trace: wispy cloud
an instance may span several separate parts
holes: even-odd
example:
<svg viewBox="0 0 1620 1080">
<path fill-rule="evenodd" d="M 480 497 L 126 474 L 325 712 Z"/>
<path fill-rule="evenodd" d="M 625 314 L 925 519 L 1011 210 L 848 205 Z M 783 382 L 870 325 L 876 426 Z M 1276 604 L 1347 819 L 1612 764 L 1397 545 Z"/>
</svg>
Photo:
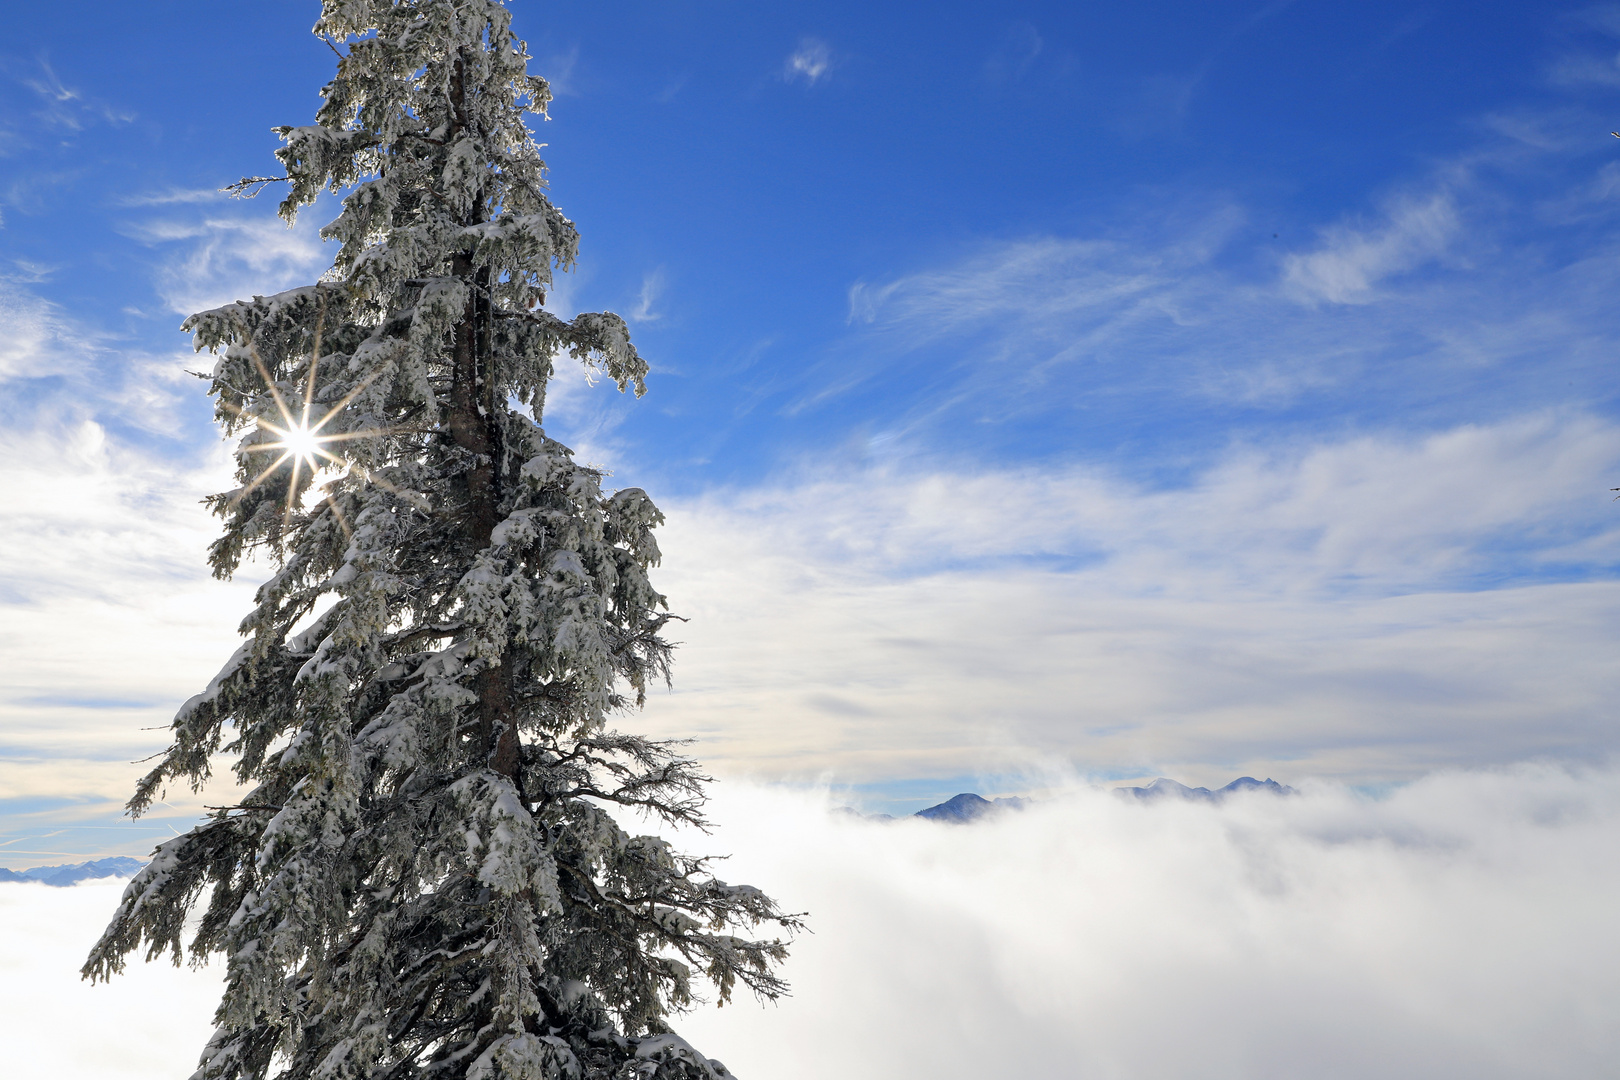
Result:
<svg viewBox="0 0 1620 1080">
<path fill-rule="evenodd" d="M 1605 223 L 1620 215 L 1611 161 L 1594 162 L 1566 138 L 1569 116 L 1492 117 L 1480 145 L 1436 167 L 1371 209 L 1320 224 L 1313 242 L 1292 245 L 1272 238 L 1259 209 L 1234 200 L 1181 201 L 1158 194 L 1153 205 L 1119 207 L 1112 228 L 1087 235 L 1039 235 L 983 241 L 944 261 L 884 279 L 868 277 L 847 286 L 845 338 L 776 388 L 790 416 L 838 403 L 846 410 L 902 379 L 916 381 L 903 413 L 887 412 L 884 423 L 928 441 L 959 423 L 1003 424 L 1015 417 L 1076 413 L 1090 425 L 1188 412 L 1189 427 L 1209 424 L 1208 408 L 1323 409 L 1342 418 L 1381 416 L 1409 407 L 1456 417 L 1605 394 L 1592 365 L 1617 342 L 1609 312 L 1620 278 Z M 1516 177 L 1537 173 L 1533 202 Z"/>
<path fill-rule="evenodd" d="M 30 288 L 51 279 L 55 268 L 19 262 L 17 275 L 0 276 L 0 384 L 8 388 L 0 413 L 11 426 L 0 439 L 38 440 L 37 444 L 15 446 L 16 452 L 43 455 L 42 461 L 65 455 L 73 459 L 85 444 L 82 432 L 110 425 L 127 433 L 136 429 L 168 440 L 183 439 L 188 423 L 201 418 L 201 393 L 188 400 L 184 390 L 197 384 L 187 372 L 198 364 L 188 349 L 165 354 L 149 353 L 116 334 L 91 328 Z"/>
<path fill-rule="evenodd" d="M 665 86 L 652 99 L 661 104 L 667 104 L 673 101 L 681 92 L 688 83 L 690 76 L 684 73 L 666 82 Z"/>
<path fill-rule="evenodd" d="M 941 336 L 993 317 L 1031 323 L 1086 310 L 1112 307 L 1119 301 L 1164 289 L 1177 264 L 1185 264 L 1192 253 L 1171 249 L 1138 255 L 1114 242 L 1042 237 L 988 246 L 956 265 L 902 277 L 878 287 L 859 281 L 849 288 L 847 322 L 928 327 L 932 336 Z"/>
<path fill-rule="evenodd" d="M 228 197 L 219 189 L 185 189 L 171 188 L 164 191 L 128 195 L 119 199 L 119 205 L 132 207 L 189 204 L 222 201 Z"/>
<path fill-rule="evenodd" d="M 1112 118 L 1112 126 L 1123 135 L 1138 139 L 1180 130 L 1195 96 L 1208 75 L 1213 62 L 1207 62 L 1190 72 L 1157 73 L 1140 78 L 1127 98 Z"/>
<path fill-rule="evenodd" d="M 1284 281 L 1300 298 L 1337 303 L 1366 303 L 1377 297 L 1376 286 L 1385 279 L 1404 273 L 1442 255 L 1462 228 L 1457 209 L 1450 192 L 1440 191 L 1421 196 L 1395 199 L 1385 210 L 1380 221 L 1370 226 L 1337 225 L 1324 230 L 1320 246 L 1313 251 L 1288 256 L 1284 262 Z"/>
<path fill-rule="evenodd" d="M 1616 52 L 1615 41 L 1620 38 L 1620 6 L 1604 3 L 1567 13 L 1560 21 L 1566 36 L 1562 49 L 1553 57 L 1547 68 L 1547 78 L 1552 85 L 1567 89 L 1612 88 L 1620 85 L 1620 53 Z"/>
<path fill-rule="evenodd" d="M 34 76 L 22 78 L 23 83 L 35 92 L 43 105 L 35 117 L 51 127 L 77 133 L 92 122 L 98 120 L 117 126 L 135 120 L 135 114 L 106 104 L 86 99 L 81 92 L 65 85 L 47 60 L 40 59 Z"/>
<path fill-rule="evenodd" d="M 785 81 L 791 82 L 801 80 L 811 87 L 829 75 L 832 64 L 832 54 L 829 45 L 819 38 L 807 37 L 801 39 L 796 49 L 789 55 L 784 63 L 782 75 Z"/>
<path fill-rule="evenodd" d="M 71 366 L 73 349 L 72 332 L 53 305 L 18 284 L 0 278 L 0 384 L 11 379 L 43 376 L 59 373 Z"/>
<path fill-rule="evenodd" d="M 187 372 L 198 363 L 188 349 L 154 354 L 122 334 L 88 324 L 85 312 L 71 312 L 39 295 L 65 269 L 18 261 L 16 274 L 0 275 L 0 452 L 15 463 L 0 479 L 0 489 L 10 508 L 0 529 L 9 552 L 0 574 L 0 608 L 13 602 L 34 603 L 58 586 L 70 594 L 87 583 L 75 568 L 98 567 L 94 573 L 134 570 L 134 564 L 117 564 L 117 552 L 164 558 L 166 544 L 142 545 L 129 534 L 104 534 L 98 526 L 113 527 L 127 509 L 139 533 L 155 511 L 141 503 L 173 478 L 197 466 L 184 463 L 189 436 L 203 429 L 206 413 L 198 381 Z M 134 500 L 116 511 L 108 504 L 118 500 Z M 13 685 L 29 681 L 14 671 Z M 102 543 L 106 559 L 93 557 Z M 179 453 L 181 465 L 165 455 Z M 124 439 L 143 447 L 134 451 Z M 122 468 L 118 481 L 108 479 Z"/>
<path fill-rule="evenodd" d="M 1161 397 L 1168 383 L 1175 395 L 1253 400 L 1288 400 L 1307 387 L 1335 377 L 1323 352 L 1290 337 L 1319 331 L 1283 310 L 1292 307 L 1277 291 L 1229 276 L 1214 260 L 1244 221 L 1243 211 L 1226 205 L 1175 227 L 1175 235 L 1096 239 L 1044 236 L 984 244 L 948 265 L 918 271 L 881 283 L 857 282 L 848 289 L 846 318 L 855 332 L 805 377 L 810 384 L 788 406 L 789 413 L 819 407 L 874 380 L 902 370 L 924 370 L 932 393 L 914 394 L 907 422 L 938 422 L 939 410 L 970 408 L 1002 419 L 1026 410 L 1071 406 L 1081 394 L 1150 392 Z M 1254 319 L 1265 318 L 1270 341 L 1255 342 Z"/>
<path fill-rule="evenodd" d="M 159 269 L 156 287 L 166 306 L 176 314 L 185 315 L 257 294 L 264 294 L 314 281 L 329 267 L 331 255 L 319 238 L 318 213 L 305 213 L 292 228 L 273 216 L 254 218 L 155 219 L 131 224 L 125 230 L 135 239 L 173 252 Z"/>
<path fill-rule="evenodd" d="M 580 50 L 575 44 L 565 51 L 550 54 L 536 59 L 533 70 L 547 80 L 554 98 L 577 96 L 582 92 L 577 79 Z"/>
<path fill-rule="evenodd" d="M 1161 72 L 1145 76 L 1138 80 L 1132 93 L 1121 103 L 1112 125 L 1126 137 L 1140 138 L 1180 128 L 1194 99 L 1226 52 L 1237 42 L 1292 5 L 1296 0 L 1273 0 L 1239 20 L 1210 44 L 1202 60 L 1189 70 Z"/>
<path fill-rule="evenodd" d="M 1561 57 L 1552 64 L 1549 73 L 1549 79 L 1554 85 L 1573 88 L 1588 87 L 1620 87 L 1620 58 L 1585 54 L 1572 54 Z"/>
<path fill-rule="evenodd" d="M 635 305 L 631 308 L 630 317 L 635 322 L 651 322 L 662 318 L 662 314 L 654 309 L 666 290 L 667 282 L 664 270 L 660 267 L 645 274 Z"/>
<path fill-rule="evenodd" d="M 82 129 L 82 105 L 80 93 L 65 87 L 48 62 L 41 60 L 38 65 L 38 74 L 34 77 L 21 80 L 43 100 L 46 109 L 39 116 L 49 124 L 75 131 Z"/>
<path fill-rule="evenodd" d="M 32 216 L 45 213 L 51 206 L 63 197 L 63 191 L 85 174 L 85 170 L 81 168 L 60 170 L 41 170 L 18 175 L 4 188 L 3 201 L 24 214 Z"/>
</svg>

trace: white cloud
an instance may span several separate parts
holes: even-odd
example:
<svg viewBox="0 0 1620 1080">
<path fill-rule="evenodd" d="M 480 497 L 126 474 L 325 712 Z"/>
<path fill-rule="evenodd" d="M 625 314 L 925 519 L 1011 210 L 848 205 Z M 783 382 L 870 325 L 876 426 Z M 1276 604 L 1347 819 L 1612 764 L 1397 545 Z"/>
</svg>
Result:
<svg viewBox="0 0 1620 1080">
<path fill-rule="evenodd" d="M 744 1077 L 850 1077 L 1115 1076 L 1134 1080 L 1394 1077 L 1596 1075 L 1620 1047 L 1602 1006 L 1620 991 L 1620 939 L 1607 912 L 1620 896 L 1618 864 L 1597 857 L 1620 841 L 1620 807 L 1613 774 L 1574 778 L 1550 770 L 1436 776 L 1371 806 L 1329 786 L 1294 800 L 1257 799 L 1225 808 L 1126 805 L 1101 793 L 1074 791 L 1030 812 L 967 828 L 911 823 L 885 827 L 829 820 L 804 802 L 750 789 L 725 793 L 720 834 L 693 847 L 734 852 L 727 875 L 765 887 L 796 910 L 809 910 L 814 934 L 799 940 L 788 972 L 797 993 L 778 1007 L 734 1006 L 677 1022 L 676 1029 Z"/>
<path fill-rule="evenodd" d="M 880 466 L 851 477 L 810 473 L 799 485 L 716 498 L 691 508 L 697 514 L 726 513 L 758 522 L 749 532 L 762 546 L 810 561 L 902 576 L 1046 556 L 1108 559 L 1107 575 L 1118 592 L 1195 593 L 1241 589 L 1257 595 L 1292 595 L 1349 589 L 1375 595 L 1447 586 L 1498 564 L 1488 546 L 1505 538 L 1552 560 L 1565 539 L 1602 529 L 1615 514 L 1603 494 L 1609 472 L 1620 466 L 1620 428 L 1585 414 L 1539 413 L 1488 426 L 1468 425 L 1426 436 L 1387 434 L 1279 445 L 1263 451 L 1236 445 L 1183 485 L 1156 489 L 1126 482 L 1102 466 L 1044 466 L 1011 470 L 906 472 Z"/>
<path fill-rule="evenodd" d="M 82 359 L 82 352 L 88 345 L 60 314 L 56 307 L 15 282 L 0 278 L 0 383 L 11 379 L 40 377 L 70 372 Z"/>
<path fill-rule="evenodd" d="M 66 1080 L 154 1080 L 189 1075 L 213 1027 L 211 1014 L 219 995 L 220 976 L 216 968 L 205 972 L 135 961 L 113 984 L 92 986 L 79 980 L 78 970 L 116 905 L 125 882 L 109 880 L 66 888 L 0 883 L 0 1042 L 5 1045 L 7 1072 L 18 1077 L 55 1077 Z"/>
<path fill-rule="evenodd" d="M 1157 766 L 1212 781 L 1231 769 L 1386 778 L 1445 764 L 1607 751 L 1600 704 L 1618 688 L 1599 644 L 1611 636 L 1612 585 L 1592 582 L 1616 561 L 1605 490 L 1618 470 L 1614 427 L 1580 413 L 1545 410 L 1488 425 L 1429 426 L 1433 434 L 1371 433 L 1228 447 L 1183 485 L 1166 490 L 1082 464 L 1007 471 L 938 456 L 926 464 L 817 472 L 777 487 L 672 506 L 661 585 L 688 616 L 674 696 L 657 699 L 644 720 L 665 733 L 703 736 L 702 755 L 729 772 L 874 780 L 1016 770 L 1045 755 L 1099 771 Z M 1310 311 L 1270 286 L 1239 286 L 1209 264 L 1245 219 L 1227 207 L 1164 242 L 1038 237 L 986 246 L 955 264 L 851 290 L 855 337 L 901 367 L 907 349 L 969 342 L 954 400 L 1051 399 L 1063 365 L 1088 360 L 1087 393 L 1125 366 L 1161 410 L 1166 393 L 1276 403 L 1363 369 L 1384 338 L 1400 337 L 1402 377 L 1414 364 L 1413 321 L 1422 318 L 1425 347 L 1476 373 L 1517 352 L 1589 358 L 1603 346 L 1579 313 L 1608 311 L 1613 265 L 1589 259 L 1543 289 L 1566 308 L 1530 294 L 1497 322 L 1443 318 L 1434 293 Z M 9 524 L 12 648 L 24 673 L 5 715 L 9 752 L 82 794 L 121 799 L 134 771 L 86 765 L 157 748 L 134 728 L 163 722 L 229 652 L 246 596 L 205 580 L 201 552 L 212 530 L 194 500 L 223 484 L 223 457 L 176 466 L 111 444 L 86 411 L 67 409 L 7 445 Z M 272 220 L 159 221 L 141 235 L 179 247 L 165 289 L 178 312 L 312 279 L 325 262 L 311 222 L 291 231 Z M 618 410 L 564 365 L 552 390 L 549 419 L 588 462 L 623 462 Z M 30 364 L 51 310 L 21 292 L 28 317 L 10 337 Z M 92 394 L 99 406 L 157 417 L 173 400 L 138 401 L 111 381 Z M 66 683 L 85 701 L 144 703 L 135 711 L 43 701 Z M 179 365 L 154 359 L 139 385 L 152 388 Z M 824 397 L 876 365 L 834 370 Z M 1408 313 L 1407 323 L 1363 322 L 1375 308 Z M 939 404 L 922 393 L 897 428 Z M 658 280 L 650 275 L 641 298 L 655 316 Z M 552 305 L 571 314 L 566 278 Z M 1505 578 L 1523 587 L 1469 592 Z"/>
<path fill-rule="evenodd" d="M 0 472 L 0 497 L 9 509 L 0 525 L 9 555 L 0 572 L 0 583 L 11 596 L 44 605 L 71 594 L 113 598 L 130 585 L 149 578 L 171 581 L 206 573 L 199 559 L 215 528 L 199 501 L 203 495 L 230 486 L 230 464 L 224 444 L 203 461 L 178 463 L 115 441 L 94 421 L 81 419 L 45 420 L 33 429 L 0 431 L 0 448 L 16 466 Z"/>
<path fill-rule="evenodd" d="M 1411 270 L 1443 254 L 1462 227 L 1454 200 L 1449 192 L 1441 191 L 1422 196 L 1396 199 L 1386 210 L 1381 221 L 1368 229 L 1339 224 L 1323 231 L 1322 243 L 1315 251 L 1287 256 L 1283 264 L 1286 285 L 1304 300 L 1325 300 L 1331 303 L 1365 303 L 1377 298 L 1376 287 L 1382 280 Z"/>
<path fill-rule="evenodd" d="M 315 281 L 329 266 L 333 251 L 324 246 L 318 235 L 322 215 L 317 207 L 306 210 L 291 228 L 273 214 L 255 218 L 211 218 L 202 220 L 162 219 L 136 224 L 128 230 L 134 238 L 153 245 L 181 244 L 180 250 L 159 271 L 156 287 L 168 310 L 184 316 L 255 295 L 267 294 Z"/>
<path fill-rule="evenodd" d="M 209 578 L 204 555 L 216 528 L 198 499 L 229 486 L 230 466 L 223 446 L 202 461 L 177 463 L 113 440 L 94 420 L 47 418 L 33 429 L 0 432 L 0 452 L 12 466 L 0 472 L 0 499 L 9 510 L 0 519 L 0 545 L 8 556 L 0 572 L 0 651 L 9 659 L 4 694 L 0 699 L 0 786 L 12 799 L 53 794 L 123 802 L 142 768 L 128 762 L 162 748 L 167 736 L 143 728 L 167 724 L 176 706 L 203 684 L 234 649 L 236 623 L 251 608 L 252 568 L 238 582 L 218 583 Z"/>
<path fill-rule="evenodd" d="M 1619 686 L 1605 649 L 1618 585 L 1593 580 L 1620 559 L 1620 520 L 1605 491 L 1620 468 L 1620 429 L 1588 417 L 1547 414 L 1420 437 L 1367 437 L 1267 451 L 1234 450 L 1182 487 L 1152 490 L 1095 467 L 946 472 L 872 468 L 850 475 L 814 474 L 795 486 L 668 505 L 659 586 L 690 623 L 681 626 L 675 693 L 657 697 L 635 724 L 701 740 L 699 755 L 724 772 L 877 782 L 909 777 L 1012 773 L 1054 758 L 1096 772 L 1176 769 L 1203 783 L 1236 771 L 1394 778 L 1445 765 L 1620 750 L 1602 719 Z"/>
<path fill-rule="evenodd" d="M 119 200 L 119 205 L 128 206 L 145 206 L 186 204 L 223 201 L 228 196 L 220 190 L 212 188 L 198 189 L 171 188 L 167 190 L 127 196 Z"/>
<path fill-rule="evenodd" d="M 1092 465 L 1009 471 L 870 470 L 806 475 L 795 485 L 666 504 L 665 563 L 655 580 L 683 616 L 675 688 L 626 723 L 664 736 L 698 736 L 698 756 L 725 773 L 883 783 L 909 777 L 1016 773 L 1044 760 L 1099 773 L 1171 771 L 1192 782 L 1224 781 L 1236 772 L 1388 779 L 1447 765 L 1614 752 L 1605 710 L 1620 690 L 1608 649 L 1618 585 L 1592 580 L 1620 558 L 1610 487 L 1620 467 L 1620 429 L 1587 416 L 1549 413 L 1422 436 L 1375 436 L 1230 452 L 1177 489 L 1148 488 Z M 161 748 L 169 715 L 231 652 L 252 585 L 208 580 L 202 554 L 215 529 L 196 499 L 227 484 L 224 450 L 195 465 L 171 465 L 113 442 L 95 423 L 75 421 L 7 437 L 0 544 L 10 555 L 0 579 L 0 644 L 12 667 L 1 715 L 8 790 L 122 802 L 140 768 L 127 762 Z M 1521 587 L 1477 591 L 1507 576 Z"/>
<path fill-rule="evenodd" d="M 832 63 L 831 50 L 826 42 L 814 37 L 801 38 L 798 46 L 784 62 L 783 79 L 790 82 L 800 79 L 813 86 L 829 73 Z"/>
<path fill-rule="evenodd" d="M 1376 803 L 1323 783 L 1296 797 L 1238 799 L 1222 807 L 1130 804 L 1097 790 L 1057 784 L 1035 808 L 962 828 L 916 821 L 882 825 L 829 816 L 823 799 L 735 783 L 718 786 L 716 835 L 679 837 L 685 849 L 729 853 L 723 876 L 760 886 L 811 921 L 785 969 L 794 995 L 764 1009 L 747 999 L 675 1019 L 676 1030 L 745 1078 L 1103 1076 L 1167 1080 L 1476 1076 L 1485 1079 L 1602 1075 L 1620 1048 L 1608 1006 L 1620 993 L 1620 861 L 1605 856 L 1620 842 L 1620 775 L 1524 767 L 1504 772 L 1435 774 Z M 0 1027 L 18 1075 L 130 1080 L 183 1075 L 205 1040 L 219 975 L 137 964 L 107 987 L 78 984 L 75 970 L 117 900 L 115 884 L 66 889 L 0 884 Z"/>
</svg>

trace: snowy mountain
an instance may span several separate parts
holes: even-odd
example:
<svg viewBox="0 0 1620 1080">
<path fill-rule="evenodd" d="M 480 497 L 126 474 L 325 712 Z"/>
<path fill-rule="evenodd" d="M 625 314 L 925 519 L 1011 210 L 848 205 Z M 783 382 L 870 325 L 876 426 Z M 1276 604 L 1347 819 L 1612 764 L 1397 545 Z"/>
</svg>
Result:
<svg viewBox="0 0 1620 1080">
<path fill-rule="evenodd" d="M 910 816 L 950 823 L 968 823 L 979 819 L 992 812 L 1007 809 L 1021 809 L 1029 804 L 1029 800 L 1019 797 L 999 798 L 988 800 L 974 793 L 961 793 L 943 803 L 921 810 Z M 898 820 L 891 814 L 865 814 L 851 807 L 835 807 L 832 813 L 874 821 L 887 821 Z"/>
<path fill-rule="evenodd" d="M 1294 794 L 1294 789 L 1268 778 L 1264 782 L 1245 775 L 1214 791 L 1204 787 L 1191 788 L 1165 777 L 1159 777 L 1146 786 L 1114 789 L 1118 794 L 1144 800 L 1156 800 L 1168 798 L 1196 801 L 1220 802 L 1227 796 L 1240 791 L 1265 790 L 1277 795 Z"/>
<path fill-rule="evenodd" d="M 145 865 L 143 861 L 127 857 L 110 857 L 77 864 L 36 867 L 22 871 L 0 870 L 0 882 L 34 882 L 59 887 L 72 885 L 80 881 L 110 877 L 130 877 Z"/>
<path fill-rule="evenodd" d="M 931 820 L 955 823 L 969 823 L 999 809 L 1022 809 L 1028 801 L 1021 798 L 999 798 L 987 800 L 974 793 L 961 793 L 945 802 L 918 812 L 914 816 Z"/>
<path fill-rule="evenodd" d="M 1214 791 L 1204 787 L 1189 787 L 1168 778 L 1160 777 L 1143 787 L 1125 787 L 1114 789 L 1117 795 L 1148 801 L 1156 801 L 1168 798 L 1214 803 L 1218 804 L 1231 794 L 1249 791 L 1266 791 L 1279 796 L 1294 794 L 1294 789 L 1269 778 L 1263 781 L 1245 775 Z M 944 802 L 917 812 L 911 816 L 954 824 L 971 823 L 999 810 L 1025 808 L 1031 801 L 1020 797 L 986 799 L 975 793 L 961 793 Z M 835 808 L 834 813 L 876 821 L 897 820 L 890 814 L 864 814 L 849 806 Z"/>
</svg>

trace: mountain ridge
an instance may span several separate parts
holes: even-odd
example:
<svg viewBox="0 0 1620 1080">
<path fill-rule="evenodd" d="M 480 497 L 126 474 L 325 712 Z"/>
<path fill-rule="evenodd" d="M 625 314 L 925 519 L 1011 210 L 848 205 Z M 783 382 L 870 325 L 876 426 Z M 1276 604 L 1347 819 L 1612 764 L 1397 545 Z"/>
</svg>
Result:
<svg viewBox="0 0 1620 1080">
<path fill-rule="evenodd" d="M 1189 787 L 1166 777 L 1159 777 L 1144 786 L 1112 788 L 1116 795 L 1144 801 L 1156 801 L 1168 798 L 1219 804 L 1231 795 L 1252 791 L 1265 791 L 1280 796 L 1295 794 L 1295 790 L 1268 777 L 1262 781 L 1249 776 L 1243 776 L 1214 791 L 1204 787 Z M 906 816 L 954 824 L 972 823 L 1000 810 L 1022 810 L 1034 801 L 1024 797 L 1004 797 L 986 799 L 975 793 L 965 791 L 945 801 Z M 850 806 L 834 808 L 834 813 L 876 821 L 892 821 L 900 819 L 891 814 L 864 814 Z"/>
<path fill-rule="evenodd" d="M 21 871 L 14 871 L 0 868 L 0 882 L 30 882 L 57 887 L 67 887 L 84 880 L 111 877 L 130 877 L 145 865 L 144 861 L 128 857 L 120 856 L 91 860 L 83 863 L 36 867 Z"/>
<path fill-rule="evenodd" d="M 1204 787 L 1192 788 L 1165 777 L 1158 777 L 1145 786 L 1115 788 L 1115 793 L 1122 796 L 1151 801 L 1167 798 L 1179 798 L 1186 801 L 1203 801 L 1219 803 L 1231 795 L 1241 792 L 1260 790 L 1267 791 L 1275 795 L 1293 795 L 1295 790 L 1270 778 L 1261 781 L 1249 776 L 1243 776 L 1214 791 Z"/>
</svg>

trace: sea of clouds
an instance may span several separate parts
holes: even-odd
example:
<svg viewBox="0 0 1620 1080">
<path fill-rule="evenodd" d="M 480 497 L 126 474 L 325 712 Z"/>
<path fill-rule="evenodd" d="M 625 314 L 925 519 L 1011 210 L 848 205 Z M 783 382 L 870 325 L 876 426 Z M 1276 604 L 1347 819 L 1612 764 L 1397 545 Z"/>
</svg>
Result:
<svg viewBox="0 0 1620 1080">
<path fill-rule="evenodd" d="M 745 995 L 723 1010 L 707 1006 L 675 1022 L 678 1031 L 747 1080 L 922 1077 L 1285 1078 L 1596 1076 L 1606 1072 L 1620 1047 L 1612 1016 L 1620 978 L 1620 775 L 1529 765 L 1500 770 L 1436 773 L 1376 798 L 1336 784 L 1304 784 L 1300 795 L 1235 797 L 1223 805 L 1137 803 L 1082 784 L 1053 787 L 1036 806 L 963 827 L 909 819 L 889 824 L 830 813 L 828 794 L 729 781 L 716 789 L 714 835 L 682 837 L 687 849 L 731 853 L 719 875 L 764 886 L 792 910 L 808 911 L 813 932 L 798 939 L 788 969 L 794 996 L 763 1008 Z M 82 985 L 75 973 L 122 887 L 110 880 L 66 889 L 0 884 L 0 1034 L 11 1074 L 75 1080 L 153 1080 L 188 1075 L 218 992 L 218 972 L 135 964 L 111 985 Z"/>
</svg>

